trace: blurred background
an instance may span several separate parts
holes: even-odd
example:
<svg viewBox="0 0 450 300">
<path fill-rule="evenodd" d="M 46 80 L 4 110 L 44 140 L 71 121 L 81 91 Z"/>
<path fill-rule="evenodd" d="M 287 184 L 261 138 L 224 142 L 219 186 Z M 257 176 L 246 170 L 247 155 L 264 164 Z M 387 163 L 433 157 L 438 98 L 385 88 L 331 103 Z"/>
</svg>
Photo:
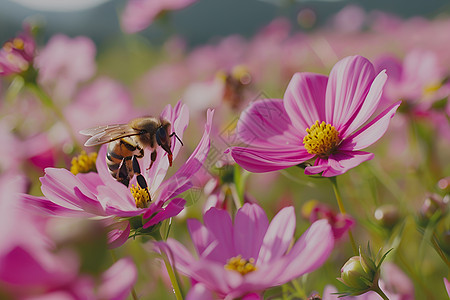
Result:
<svg viewBox="0 0 450 300">
<path fill-rule="evenodd" d="M 174 32 L 186 39 L 188 45 L 192 46 L 208 42 L 215 38 L 238 33 L 247 37 L 253 36 L 262 26 L 266 25 L 276 17 L 286 17 L 298 24 L 297 20 L 301 11 L 310 8 L 315 15 L 314 23 L 309 30 L 326 24 L 330 17 L 349 4 L 354 4 L 359 6 L 367 12 L 377 10 L 392 13 L 403 18 L 409 18 L 413 16 L 420 16 L 431 18 L 450 11 L 450 5 L 448 1 L 442 0 L 415 1 L 401 0 L 397 1 L 385 0 L 374 1 L 370 0 L 352 1 L 328 0 L 226 0 L 201 0 L 183 10 L 178 10 L 170 13 L 170 33 L 163 22 L 156 22 L 140 34 L 150 39 L 154 43 L 160 43 L 169 35 Z M 56 33 L 63 33 L 70 36 L 84 35 L 93 39 L 98 45 L 124 34 L 120 30 L 119 16 L 127 1 L 117 0 L 80 0 L 76 1 L 66 0 L 0 0 L 0 40 L 4 41 L 10 38 L 12 32 L 20 31 L 23 20 L 32 16 L 42 19 L 45 24 L 45 39 Z"/>
<path fill-rule="evenodd" d="M 127 31 L 123 25 L 126 6 L 140 1 L 126 0 L 0 0 L 0 43 L 4 43 L 23 30 L 23 24 L 29 21 L 39 29 L 32 32 L 36 41 L 36 58 L 27 67 L 0 79 L 0 141 L 6 141 L 0 148 L 0 175 L 24 174 L 22 193 L 42 197 L 40 178 L 47 167 L 70 168 L 80 150 L 93 151 L 82 146 L 87 137 L 77 134 L 80 130 L 101 125 L 125 123 L 139 115 L 159 115 L 167 104 L 175 104 L 180 98 L 189 107 L 190 123 L 183 138 L 184 145 L 169 174 L 173 174 L 195 149 L 203 131 L 207 108 L 215 108 L 210 151 L 203 168 L 195 177 L 195 187 L 182 195 L 187 201 L 186 210 L 173 220 L 171 235 L 184 243 L 190 243 L 186 227 L 186 218 L 201 218 L 204 211 L 213 206 L 234 211 L 236 200 L 260 203 L 271 219 L 283 206 L 294 205 L 297 215 L 297 237 L 312 223 L 311 202 L 329 205 L 324 214 L 335 218 L 337 208 L 331 185 L 325 180 L 304 175 L 301 169 L 294 167 L 278 172 L 251 174 L 236 166 L 223 154 L 226 148 L 240 143 L 236 139 L 236 124 L 242 111 L 255 99 L 281 98 L 294 73 L 303 71 L 329 74 L 334 64 L 346 56 L 358 54 L 367 57 L 374 65 L 376 72 L 387 69 L 388 79 L 383 94 L 381 110 L 402 98 L 403 102 L 384 137 L 367 151 L 375 153 L 375 159 L 339 177 L 348 213 L 356 219 L 355 238 L 362 246 L 368 241 L 377 249 L 394 249 L 388 260 L 398 265 L 415 286 L 416 299 L 444 299 L 443 277 L 448 275 L 448 269 L 441 258 L 450 255 L 450 217 L 447 199 L 450 192 L 450 100 L 450 56 L 448 50 L 450 43 L 450 2 L 442 0 L 317 1 L 313 0 L 198 0 L 185 7 L 156 13 L 150 25 Z M 136 291 L 146 299 L 172 299 L 166 273 L 151 252 L 144 251 L 141 244 L 130 241 L 117 251 L 118 257 L 133 256 L 139 273 Z M 305 294 L 323 290 L 326 284 L 340 285 L 335 279 L 352 251 L 348 241 L 342 240 L 327 263 L 320 271 L 301 279 Z M 98 267 L 97 257 L 105 257 L 106 245 L 88 262 Z M 146 14 L 136 8 L 131 15 L 131 23 Z M 148 0 L 165 4 L 190 0 Z M 405 292 L 411 297 L 412 289 L 408 284 Z M 185 279 L 185 291 L 190 286 Z"/>
</svg>

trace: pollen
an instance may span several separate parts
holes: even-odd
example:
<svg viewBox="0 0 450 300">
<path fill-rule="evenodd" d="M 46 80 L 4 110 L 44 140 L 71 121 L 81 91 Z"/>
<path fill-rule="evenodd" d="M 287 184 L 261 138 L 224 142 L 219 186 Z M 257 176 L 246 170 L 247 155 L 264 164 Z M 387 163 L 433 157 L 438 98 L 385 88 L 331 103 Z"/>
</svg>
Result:
<svg viewBox="0 0 450 300">
<path fill-rule="evenodd" d="M 144 208 L 148 207 L 148 204 L 151 200 L 148 188 L 142 188 L 137 185 L 135 187 L 134 183 L 130 189 L 130 190 L 135 200 L 136 206 L 138 208 Z"/>
<path fill-rule="evenodd" d="M 246 274 L 257 270 L 257 268 L 255 265 L 255 259 L 253 258 L 247 259 L 249 260 L 243 259 L 241 255 L 238 255 L 238 256 L 230 258 L 225 266 L 225 269 L 229 270 L 233 270 L 238 272 L 242 275 L 246 275 Z"/>
<path fill-rule="evenodd" d="M 323 121 L 320 125 L 318 120 L 317 122 L 305 131 L 308 133 L 304 138 L 303 141 L 304 146 L 308 153 L 317 155 L 322 158 L 326 158 L 334 152 L 339 144 L 340 140 L 339 137 L 339 133 L 333 125 L 327 124 Z"/>
<path fill-rule="evenodd" d="M 84 151 L 82 151 L 80 155 L 76 157 L 72 158 L 70 171 L 75 175 L 79 173 L 97 172 L 96 171 L 96 164 L 97 154 L 98 153 L 94 152 L 88 154 Z"/>
</svg>

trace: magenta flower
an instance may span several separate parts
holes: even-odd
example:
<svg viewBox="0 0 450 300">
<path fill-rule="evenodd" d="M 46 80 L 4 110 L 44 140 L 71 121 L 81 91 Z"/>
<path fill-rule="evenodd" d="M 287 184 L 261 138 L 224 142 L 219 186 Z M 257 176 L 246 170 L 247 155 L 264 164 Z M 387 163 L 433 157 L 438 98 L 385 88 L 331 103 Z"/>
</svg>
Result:
<svg viewBox="0 0 450 300">
<path fill-rule="evenodd" d="M 108 171 L 105 159 L 106 155 L 106 145 L 102 146 L 99 152 L 96 166 L 98 173 L 82 173 L 75 175 L 66 169 L 46 168 L 45 176 L 40 178 L 42 185 L 41 189 L 45 197 L 24 196 L 29 204 L 47 213 L 67 216 L 102 217 L 111 230 L 109 238 L 112 247 L 121 246 L 127 239 L 130 232 L 130 218 L 142 215 L 142 228 L 146 229 L 166 219 L 177 215 L 184 208 L 185 200 L 176 196 L 192 187 L 192 176 L 201 168 L 208 154 L 210 145 L 209 138 L 212 123 L 213 111 L 208 111 L 204 133 L 198 145 L 186 162 L 169 178 L 163 181 L 169 167 L 169 163 L 164 150 L 159 147 L 156 161 L 150 170 L 146 170 L 150 164 L 150 155 L 149 150 L 140 163 L 142 172 L 149 186 L 150 199 L 145 203 L 144 208 L 139 208 L 138 201 L 142 200 L 131 192 L 129 188 L 115 180 Z M 173 129 L 181 139 L 188 123 L 188 112 L 187 107 L 179 102 L 173 109 L 169 104 L 160 115 L 171 123 Z M 174 160 L 181 147 L 180 143 L 172 143 L 172 151 Z M 136 185 L 136 177 L 130 183 Z"/>
<path fill-rule="evenodd" d="M 377 108 L 387 76 L 384 71 L 376 75 L 373 65 L 366 59 L 360 56 L 353 56 L 342 59 L 332 69 L 329 78 L 323 75 L 310 73 L 296 73 L 289 84 L 283 99 L 268 99 L 256 101 L 242 113 L 237 125 L 237 134 L 240 140 L 249 145 L 245 147 L 231 147 L 231 154 L 237 163 L 251 172 L 265 172 L 283 169 L 303 163 L 311 159 L 315 159 L 314 165 L 306 167 L 305 174 L 309 175 L 321 173 L 326 177 L 337 176 L 365 161 L 372 159 L 374 154 L 360 151 L 377 141 L 385 132 L 400 103 L 395 103 L 369 122 L 367 122 Z"/>
<path fill-rule="evenodd" d="M 127 33 L 134 33 L 145 29 L 161 14 L 166 11 L 177 10 L 182 9 L 199 0 L 129 0 L 121 18 L 123 30 Z"/>
<path fill-rule="evenodd" d="M 339 240 L 344 234 L 346 234 L 350 228 L 354 226 L 355 221 L 350 215 L 338 213 L 331 209 L 328 205 L 318 202 L 312 202 L 313 207 L 307 217 L 311 223 L 321 219 L 326 219 L 329 223 L 332 229 L 335 240 Z"/>
<path fill-rule="evenodd" d="M 160 251 L 169 251 L 172 256 L 174 266 L 182 273 L 191 278 L 196 283 L 187 299 L 207 299 L 205 298 L 195 298 L 192 294 L 207 296 L 212 293 L 216 294 L 219 298 L 233 299 L 248 296 L 258 296 L 267 288 L 283 284 L 295 278 L 319 268 L 325 261 L 334 247 L 334 240 L 332 231 L 328 223 L 324 220 L 315 222 L 301 237 L 288 252 L 296 226 L 294 207 L 287 207 L 281 210 L 274 218 L 270 224 L 265 213 L 261 207 L 256 204 L 246 204 L 238 210 L 233 224 L 230 215 L 226 211 L 212 208 L 204 214 L 204 226 L 200 221 L 193 219 L 188 220 L 188 228 L 199 258 L 194 258 L 184 246 L 174 239 L 170 239 L 166 242 L 160 242 L 155 245 Z"/>
<path fill-rule="evenodd" d="M 32 64 L 34 58 L 36 45 L 34 40 L 31 35 L 30 28 L 26 27 L 25 30 L 16 37 L 6 42 L 0 50 L 0 76 L 7 76 L 13 74 L 18 74 L 23 72 L 27 70 Z"/>
<path fill-rule="evenodd" d="M 73 300 L 92 299 L 126 299 L 137 278 L 136 268 L 131 259 L 125 258 L 118 261 L 101 275 L 97 282 L 92 276 L 80 272 L 80 261 L 76 253 L 67 249 L 55 252 L 54 244 L 44 231 L 48 219 L 32 214 L 26 209 L 19 193 L 25 190 L 25 181 L 23 177 L 8 174 L 0 177 L 0 290 L 0 294 L 8 299 L 69 299 Z"/>
</svg>

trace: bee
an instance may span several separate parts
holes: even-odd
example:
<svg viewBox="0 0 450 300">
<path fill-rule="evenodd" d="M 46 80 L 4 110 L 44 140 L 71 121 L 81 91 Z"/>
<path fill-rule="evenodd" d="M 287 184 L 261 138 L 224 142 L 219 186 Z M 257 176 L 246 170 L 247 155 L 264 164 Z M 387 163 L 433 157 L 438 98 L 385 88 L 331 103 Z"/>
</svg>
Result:
<svg viewBox="0 0 450 300">
<path fill-rule="evenodd" d="M 144 157 L 144 149 L 147 148 L 151 150 L 151 163 L 148 169 L 150 169 L 157 157 L 157 146 L 159 146 L 167 152 L 169 165 L 172 166 L 173 155 L 171 149 L 171 139 L 174 135 L 183 146 L 182 142 L 175 132 L 171 133 L 171 123 L 163 118 L 158 119 L 153 117 L 144 117 L 134 119 L 126 124 L 109 125 L 96 127 L 80 131 L 81 134 L 91 136 L 84 145 L 87 146 L 94 146 L 108 143 L 106 159 L 107 164 L 110 174 L 118 181 L 128 187 L 130 181 L 136 173 L 138 184 L 143 188 L 147 187 L 145 180 L 141 173 L 137 159 Z"/>
</svg>

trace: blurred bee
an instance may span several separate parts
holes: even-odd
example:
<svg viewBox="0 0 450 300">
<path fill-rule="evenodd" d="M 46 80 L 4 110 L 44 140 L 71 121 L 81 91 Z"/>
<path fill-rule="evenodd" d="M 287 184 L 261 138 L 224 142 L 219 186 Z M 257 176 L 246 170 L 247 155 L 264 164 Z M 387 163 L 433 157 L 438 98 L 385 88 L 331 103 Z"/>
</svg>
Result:
<svg viewBox="0 0 450 300">
<path fill-rule="evenodd" d="M 152 149 L 151 156 L 151 163 L 148 169 L 151 168 L 157 156 L 157 146 L 161 146 L 168 154 L 169 165 L 172 166 L 171 138 L 175 136 L 183 146 L 183 144 L 175 132 L 170 133 L 171 129 L 171 125 L 169 121 L 152 117 L 135 118 L 127 124 L 109 125 L 96 127 L 80 131 L 81 134 L 91 136 L 84 145 L 87 146 L 94 146 L 109 143 L 107 150 L 106 160 L 110 173 L 115 179 L 128 187 L 130 181 L 136 173 L 139 185 L 143 188 L 147 187 L 144 177 L 141 174 L 137 158 L 142 158 L 144 155 L 144 148 Z"/>
</svg>

